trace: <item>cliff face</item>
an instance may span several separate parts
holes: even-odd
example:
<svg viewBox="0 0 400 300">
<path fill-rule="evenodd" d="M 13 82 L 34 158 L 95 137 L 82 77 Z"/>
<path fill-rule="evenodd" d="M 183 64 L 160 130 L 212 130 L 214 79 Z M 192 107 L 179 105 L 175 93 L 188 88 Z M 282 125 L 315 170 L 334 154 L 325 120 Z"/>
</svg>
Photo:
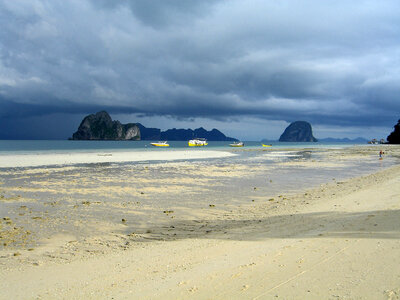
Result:
<svg viewBox="0 0 400 300">
<path fill-rule="evenodd" d="M 284 132 L 280 137 L 279 141 L 282 142 L 315 142 L 318 140 L 313 136 L 312 132 L 312 128 L 311 126 L 308 122 L 302 121 L 297 121 L 292 123 L 286 128 Z"/>
<path fill-rule="evenodd" d="M 394 130 L 387 138 L 388 143 L 391 144 L 400 144 L 400 120 L 398 120 L 398 123 L 394 126 Z"/>
<path fill-rule="evenodd" d="M 137 125 L 132 123 L 123 125 L 118 121 L 113 121 L 107 112 L 102 111 L 95 114 L 91 114 L 84 118 L 79 127 L 77 131 L 73 135 L 72 139 L 75 140 L 140 140 L 140 131 Z"/>
</svg>

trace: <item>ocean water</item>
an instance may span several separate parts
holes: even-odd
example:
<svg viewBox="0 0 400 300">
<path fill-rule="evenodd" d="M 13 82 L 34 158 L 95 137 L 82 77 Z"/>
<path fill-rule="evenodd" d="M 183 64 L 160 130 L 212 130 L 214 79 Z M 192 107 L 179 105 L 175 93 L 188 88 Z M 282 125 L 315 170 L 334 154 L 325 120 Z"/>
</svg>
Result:
<svg viewBox="0 0 400 300">
<path fill-rule="evenodd" d="M 201 147 L 189 147 L 187 141 L 169 141 L 170 147 L 166 148 L 150 146 L 150 143 L 155 141 L 84 141 L 62 140 L 0 140 L 0 152 L 26 152 L 30 153 L 35 152 L 50 152 L 54 153 L 61 152 L 83 152 L 103 150 L 124 151 L 136 151 L 140 150 L 163 151 L 173 151 L 175 148 L 180 150 L 184 148 L 193 149 L 198 149 Z M 302 148 L 306 149 L 311 148 L 341 148 L 353 146 L 355 144 L 347 143 L 336 144 L 332 143 L 296 143 L 271 142 L 267 143 L 272 145 L 274 149 L 281 148 Z M 201 148 L 206 150 L 210 149 L 214 150 L 219 149 L 224 150 L 233 148 L 229 146 L 230 142 L 222 141 L 209 141 L 207 146 Z M 262 149 L 262 143 L 258 141 L 245 141 L 245 147 L 239 149 Z"/>
<path fill-rule="evenodd" d="M 230 142 L 224 141 L 209 141 L 207 146 L 201 147 L 189 147 L 187 141 L 169 141 L 170 147 L 157 147 L 151 146 L 152 141 L 84 141 L 62 140 L 0 140 L 0 156 L 17 155 L 29 155 L 64 154 L 122 152 L 165 152 L 186 150 L 191 151 L 221 151 L 234 153 L 234 156 L 219 158 L 214 158 L 194 159 L 205 164 L 235 164 L 239 163 L 248 165 L 249 167 L 256 166 L 260 164 L 266 164 L 270 165 L 284 161 L 310 159 L 312 154 L 313 159 L 318 158 L 321 153 L 327 150 L 339 150 L 354 146 L 354 144 L 348 143 L 335 144 L 331 143 L 297 143 L 275 142 L 269 143 L 273 147 L 263 147 L 261 142 L 257 141 L 245 141 L 245 147 L 229 147 Z M 119 165 L 149 163 L 146 161 L 139 161 L 135 162 L 126 162 L 114 163 Z M 152 161 L 152 163 L 163 163 L 162 159 L 159 161 Z M 187 159 L 182 158 L 178 161 L 186 161 Z"/>
</svg>

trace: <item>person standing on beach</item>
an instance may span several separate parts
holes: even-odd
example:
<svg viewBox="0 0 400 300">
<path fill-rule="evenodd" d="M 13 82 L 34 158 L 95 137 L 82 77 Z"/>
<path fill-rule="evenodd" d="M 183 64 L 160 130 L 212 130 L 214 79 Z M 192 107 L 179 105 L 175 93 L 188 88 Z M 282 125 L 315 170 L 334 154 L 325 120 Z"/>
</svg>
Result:
<svg viewBox="0 0 400 300">
<path fill-rule="evenodd" d="M 379 153 L 379 158 L 382 159 L 383 151 L 381 149 Z"/>
</svg>

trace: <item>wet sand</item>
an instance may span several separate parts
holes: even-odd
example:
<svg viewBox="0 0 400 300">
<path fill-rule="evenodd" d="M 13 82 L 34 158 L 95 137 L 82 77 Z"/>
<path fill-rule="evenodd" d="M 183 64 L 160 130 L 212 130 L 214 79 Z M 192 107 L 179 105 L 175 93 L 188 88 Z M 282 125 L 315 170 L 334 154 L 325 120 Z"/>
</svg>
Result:
<svg viewBox="0 0 400 300">
<path fill-rule="evenodd" d="M 100 163 L 127 162 L 150 161 L 155 161 L 159 160 L 166 161 L 184 159 L 182 160 L 201 159 L 234 156 L 230 153 L 221 151 L 205 151 L 192 149 L 190 150 L 156 151 L 138 151 L 120 151 L 110 150 L 105 152 L 103 151 L 96 151 L 76 153 L 53 153 L 39 152 L 35 154 L 20 154 L 16 153 L 12 154 L 0 155 L 0 167 L 32 167 L 54 165 L 66 165 L 77 164 Z"/>
<path fill-rule="evenodd" d="M 0 299 L 52 299 L 56 298 L 95 299 L 130 299 L 266 299 L 275 298 L 292 299 L 398 299 L 400 292 L 400 238 L 400 166 L 377 169 L 371 174 L 349 179 L 333 178 L 328 182 L 307 189 L 266 196 L 262 186 L 250 185 L 244 195 L 250 195 L 245 199 L 236 199 L 224 186 L 232 180 L 264 177 L 266 186 L 270 185 L 270 167 L 247 168 L 243 165 L 209 167 L 193 177 L 190 163 L 177 163 L 164 166 L 169 170 L 164 175 L 152 171 L 153 165 L 140 165 L 131 170 L 139 175 L 134 186 L 134 181 L 113 180 L 115 170 L 103 167 L 91 170 L 68 166 L 56 168 L 16 169 L 1 172 L 0 196 L 9 209 L 2 217 L 0 228 L 1 242 L 7 244 L 0 249 Z M 309 169 L 317 172 L 356 160 L 376 159 L 376 148 L 371 148 L 326 151 L 320 159 L 281 161 L 278 166 Z M 207 197 L 201 198 L 214 185 L 232 197 L 232 202 L 220 202 Z M 400 155 L 400 147 L 387 147 L 385 160 Z M 151 199 L 156 196 L 169 198 L 160 208 Z M 188 208 L 175 198 L 188 200 Z M 116 197 L 121 201 L 104 201 L 108 197 Z M 102 189 L 108 179 L 112 185 Z M 101 213 L 102 219 L 95 218 Z M 11 176 L 14 181 L 6 181 Z"/>
</svg>

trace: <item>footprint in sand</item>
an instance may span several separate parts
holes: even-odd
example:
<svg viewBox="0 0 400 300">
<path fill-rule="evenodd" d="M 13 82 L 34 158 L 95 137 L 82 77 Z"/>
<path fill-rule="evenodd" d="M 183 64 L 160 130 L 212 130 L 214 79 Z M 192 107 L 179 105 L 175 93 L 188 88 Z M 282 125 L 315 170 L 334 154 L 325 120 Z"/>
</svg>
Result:
<svg viewBox="0 0 400 300">
<path fill-rule="evenodd" d="M 242 291 L 246 291 L 249 287 L 249 285 L 243 285 L 242 290 Z"/>
</svg>

